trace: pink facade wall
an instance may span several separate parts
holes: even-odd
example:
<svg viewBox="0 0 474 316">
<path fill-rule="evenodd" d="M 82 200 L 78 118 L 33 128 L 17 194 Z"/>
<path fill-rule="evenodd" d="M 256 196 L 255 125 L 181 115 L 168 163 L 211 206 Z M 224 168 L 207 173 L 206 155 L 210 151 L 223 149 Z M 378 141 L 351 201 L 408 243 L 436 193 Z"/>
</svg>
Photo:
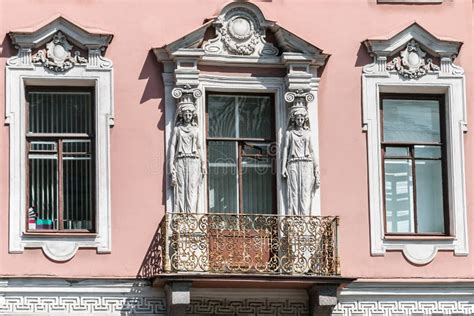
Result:
<svg viewBox="0 0 474 316">
<path fill-rule="evenodd" d="M 9 160 L 9 126 L 2 125 L 0 131 L 0 275 L 12 276 L 105 277 L 136 277 L 165 209 L 164 182 L 165 150 L 163 84 L 161 77 L 162 67 L 149 49 L 162 46 L 185 35 L 201 25 L 204 19 L 215 15 L 227 2 L 218 0 L 142 1 L 114 1 L 80 0 L 61 1 L 5 0 L 0 2 L 0 33 L 3 37 L 0 52 L 0 117 L 4 117 L 5 60 L 16 53 L 7 34 L 10 30 L 35 26 L 59 13 L 83 26 L 104 29 L 115 35 L 105 55 L 114 62 L 115 124 L 111 131 L 112 254 L 97 254 L 95 250 L 80 249 L 73 259 L 64 263 L 56 263 L 46 258 L 40 250 L 29 249 L 20 254 L 8 254 Z M 408 262 L 400 252 L 389 252 L 383 257 L 370 257 L 366 134 L 362 131 L 361 68 L 371 60 L 361 42 L 368 38 L 393 34 L 415 21 L 435 35 L 451 38 L 465 42 L 455 63 L 465 68 L 468 111 L 468 120 L 474 114 L 471 106 L 473 99 L 471 54 L 473 49 L 472 4 L 467 0 L 446 1 L 441 5 L 380 5 L 374 0 L 276 0 L 256 2 L 268 20 L 276 20 L 280 25 L 332 55 L 322 73 L 319 91 L 319 121 L 322 215 L 340 215 L 340 250 L 342 274 L 347 277 L 368 278 L 474 278 L 474 250 L 473 211 L 470 205 L 473 200 L 472 163 L 474 157 L 472 137 L 470 131 L 464 136 L 465 150 L 470 255 L 466 257 L 455 257 L 452 252 L 440 252 L 429 265 L 416 266 Z"/>
</svg>

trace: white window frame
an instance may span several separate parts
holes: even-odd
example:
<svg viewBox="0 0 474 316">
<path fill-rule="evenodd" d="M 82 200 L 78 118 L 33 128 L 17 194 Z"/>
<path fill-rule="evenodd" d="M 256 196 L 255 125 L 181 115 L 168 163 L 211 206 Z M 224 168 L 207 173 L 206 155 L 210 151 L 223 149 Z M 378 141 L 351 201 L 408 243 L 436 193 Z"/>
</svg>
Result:
<svg viewBox="0 0 474 316">
<path fill-rule="evenodd" d="M 362 78 L 363 119 L 364 129 L 367 132 L 370 222 L 370 232 L 371 254 L 375 256 L 383 256 L 387 250 L 402 250 L 405 257 L 411 262 L 417 264 L 427 264 L 435 258 L 438 250 L 452 250 L 456 256 L 466 256 L 468 252 L 466 197 L 464 159 L 464 134 L 467 130 L 465 84 L 465 78 L 462 68 L 453 64 L 453 56 L 457 56 L 461 44 L 457 42 L 440 40 L 415 23 L 393 37 L 385 40 L 367 40 L 365 43 L 374 58 L 374 62 L 364 67 Z M 432 237 L 412 236 L 386 236 L 384 229 L 384 210 L 383 181 L 381 150 L 380 93 L 445 94 L 446 120 L 447 160 L 449 215 L 449 236 Z M 440 68 L 436 71 L 430 71 L 425 75 L 415 79 L 405 79 L 394 70 L 387 70 L 387 59 L 398 53 L 412 38 L 431 55 L 440 59 Z"/>
<path fill-rule="evenodd" d="M 10 134 L 10 157 L 9 253 L 21 253 L 27 248 L 41 248 L 46 256 L 55 261 L 66 261 L 71 259 L 81 247 L 96 248 L 98 253 L 109 253 L 111 249 L 111 214 L 110 191 L 110 128 L 113 124 L 114 111 L 113 88 L 113 70 L 111 61 L 101 56 L 100 50 L 108 45 L 113 36 L 91 34 L 61 17 L 59 17 L 36 31 L 28 34 L 14 31 L 9 34 L 12 40 L 18 47 L 18 54 L 7 61 L 6 72 L 6 122 L 9 126 Z M 95 142 L 96 175 L 95 210 L 96 231 L 92 234 L 69 234 L 65 231 L 56 235 L 26 233 L 25 213 L 27 209 L 26 190 L 26 166 L 27 162 L 26 151 L 26 99 L 25 90 L 26 86 L 85 86 L 94 88 L 95 96 Z M 40 63 L 32 63 L 31 50 L 42 46 L 52 38 L 58 31 L 62 32 L 72 44 L 88 51 L 87 63 L 78 65 L 64 72 L 53 72 L 47 69 Z"/>
<path fill-rule="evenodd" d="M 277 144 L 281 143 L 283 132 L 286 127 L 286 106 L 284 100 L 285 86 L 283 78 L 264 78 L 230 77 L 209 75 L 205 75 L 200 78 L 201 88 L 204 93 L 197 101 L 198 107 L 203 109 L 200 113 L 200 118 L 201 122 L 205 122 L 206 118 L 205 114 L 206 102 L 206 94 L 217 92 L 236 93 L 258 93 L 273 94 L 274 98 L 275 140 Z M 276 164 L 276 187 L 278 188 L 282 186 L 281 171 L 281 161 L 277 158 L 281 156 L 280 146 L 277 146 L 277 150 L 275 158 Z M 277 199 L 277 214 L 284 215 L 284 198 L 281 191 L 275 192 Z M 207 187 L 207 176 L 203 182 L 206 189 L 201 191 L 201 205 L 204 210 L 208 210 Z M 206 124 L 201 124 L 201 135 L 207 135 Z M 204 148 L 206 148 L 206 141 L 203 136 Z"/>
</svg>

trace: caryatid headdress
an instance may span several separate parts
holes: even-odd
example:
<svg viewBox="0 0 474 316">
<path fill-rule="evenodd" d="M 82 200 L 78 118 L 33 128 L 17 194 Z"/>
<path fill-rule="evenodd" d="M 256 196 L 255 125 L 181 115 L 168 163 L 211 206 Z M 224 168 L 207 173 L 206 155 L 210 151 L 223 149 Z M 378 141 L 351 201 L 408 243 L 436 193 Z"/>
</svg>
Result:
<svg viewBox="0 0 474 316">
<path fill-rule="evenodd" d="M 301 89 L 299 89 L 294 92 L 293 91 L 285 93 L 285 101 L 290 104 L 288 114 L 288 126 L 291 126 L 292 122 L 297 115 L 303 115 L 305 118 L 305 123 L 304 125 L 305 129 L 309 129 L 309 120 L 307 108 L 307 103 L 314 100 L 314 95 Z"/>
<path fill-rule="evenodd" d="M 197 119 L 196 106 L 196 99 L 202 96 L 202 92 L 197 88 L 193 88 L 189 85 L 185 85 L 184 87 L 180 88 L 174 88 L 172 91 L 172 96 L 179 101 L 177 101 L 177 107 L 175 117 L 175 124 L 177 124 L 181 116 L 184 111 L 189 111 L 193 112 L 193 121 L 195 124 Z"/>
</svg>

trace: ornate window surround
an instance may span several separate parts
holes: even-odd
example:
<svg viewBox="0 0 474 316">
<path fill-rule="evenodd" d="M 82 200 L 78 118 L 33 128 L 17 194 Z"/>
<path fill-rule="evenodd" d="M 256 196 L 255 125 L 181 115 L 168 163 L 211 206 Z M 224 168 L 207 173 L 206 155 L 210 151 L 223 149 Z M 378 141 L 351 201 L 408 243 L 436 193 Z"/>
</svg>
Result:
<svg viewBox="0 0 474 316">
<path fill-rule="evenodd" d="M 18 50 L 17 55 L 8 59 L 6 67 L 6 122 L 10 127 L 10 169 L 9 246 L 9 253 L 22 253 L 25 248 L 41 248 L 47 257 L 56 261 L 65 261 L 71 259 L 80 247 L 96 248 L 98 253 L 109 253 L 111 249 L 110 170 L 109 148 L 110 128 L 113 124 L 114 113 L 113 90 L 113 70 L 111 61 L 101 55 L 112 39 L 113 35 L 103 31 L 95 30 L 91 32 L 71 22 L 60 16 L 56 16 L 44 25 L 36 29 L 16 30 L 9 33 L 13 44 Z M 25 120 L 25 86 L 87 86 L 95 88 L 96 122 L 96 222 L 96 233 L 81 235 L 75 234 L 41 235 L 25 233 L 26 187 Z M 81 56 L 79 52 L 74 53 L 71 45 L 88 53 L 87 57 Z M 65 54 L 55 55 L 54 47 Z"/>
<path fill-rule="evenodd" d="M 205 120 L 205 97 L 207 92 L 275 93 L 277 156 L 277 200 L 278 214 L 286 215 L 286 187 L 281 178 L 281 145 L 287 125 L 287 106 L 284 100 L 285 92 L 303 90 L 311 93 L 316 97 L 307 104 L 310 120 L 315 158 L 319 162 L 317 93 L 319 84 L 317 69 L 324 65 L 329 55 L 325 54 L 318 48 L 286 30 L 273 21 L 266 20 L 259 8 L 252 3 L 232 3 L 223 8 L 219 16 L 203 24 L 200 28 L 178 40 L 163 47 L 153 49 L 158 61 L 164 64 L 165 108 L 165 120 L 166 150 L 168 154 L 176 107 L 172 94 L 173 88 L 188 85 L 201 90 L 202 95 L 195 100 L 200 122 Z M 216 74 L 201 72 L 199 66 L 215 66 L 226 69 L 263 67 L 288 70 L 286 76 L 252 77 L 253 76 Z M 231 22 L 242 18 L 250 22 L 251 35 L 247 38 L 243 35 L 240 41 L 228 35 L 231 29 Z M 170 184 L 170 178 L 166 175 L 166 205 L 168 213 L 173 211 L 173 190 Z M 318 189 L 312 201 L 311 215 L 320 215 L 320 194 Z M 197 212 L 207 212 L 206 191 L 200 190 Z M 216 31 L 216 37 L 207 41 L 204 40 L 204 34 L 212 25 Z M 264 40 L 267 31 L 272 32 L 278 44 L 278 48 Z M 204 123 L 200 125 L 201 135 L 205 135 Z M 205 179 L 201 187 L 207 188 Z M 168 165 L 165 173 L 169 174 Z"/>
<path fill-rule="evenodd" d="M 363 68 L 362 80 L 363 108 L 363 129 L 367 131 L 370 209 L 370 231 L 371 254 L 375 256 L 383 256 L 386 250 L 402 250 L 406 258 L 414 264 L 426 264 L 433 260 L 439 250 L 452 250 L 456 256 L 464 256 L 468 254 L 468 246 L 463 134 L 467 131 L 465 80 L 463 69 L 452 62 L 458 54 L 462 43 L 457 41 L 440 39 L 431 34 L 415 22 L 391 38 L 377 39 L 369 39 L 364 42 L 374 61 Z M 446 106 L 447 120 L 446 124 L 447 140 L 448 187 L 449 197 L 450 236 L 425 238 L 421 237 L 386 237 L 384 232 L 383 201 L 383 178 L 380 151 L 380 127 L 379 99 L 380 93 L 407 93 L 444 94 L 446 98 Z M 410 45 L 418 45 L 417 55 L 420 63 L 412 66 L 403 56 Z M 439 66 L 432 63 L 429 58 L 424 58 L 424 52 L 439 61 Z"/>
</svg>

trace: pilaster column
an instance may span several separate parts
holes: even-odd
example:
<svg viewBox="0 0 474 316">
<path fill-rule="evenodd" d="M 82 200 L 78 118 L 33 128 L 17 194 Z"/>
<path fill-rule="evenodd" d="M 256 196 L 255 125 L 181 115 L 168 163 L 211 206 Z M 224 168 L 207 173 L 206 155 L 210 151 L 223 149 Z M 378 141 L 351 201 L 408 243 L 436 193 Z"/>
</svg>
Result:
<svg viewBox="0 0 474 316">
<path fill-rule="evenodd" d="M 167 307 L 167 316 L 181 316 L 186 314 L 186 310 L 190 303 L 190 293 L 192 282 L 172 282 L 165 285 L 165 292 Z"/>
<path fill-rule="evenodd" d="M 337 285 L 313 285 L 308 291 L 310 314 L 312 316 L 328 316 L 332 315 L 332 311 L 337 304 Z"/>
</svg>

